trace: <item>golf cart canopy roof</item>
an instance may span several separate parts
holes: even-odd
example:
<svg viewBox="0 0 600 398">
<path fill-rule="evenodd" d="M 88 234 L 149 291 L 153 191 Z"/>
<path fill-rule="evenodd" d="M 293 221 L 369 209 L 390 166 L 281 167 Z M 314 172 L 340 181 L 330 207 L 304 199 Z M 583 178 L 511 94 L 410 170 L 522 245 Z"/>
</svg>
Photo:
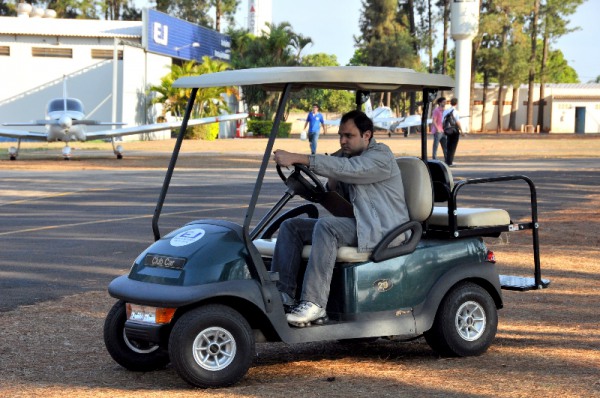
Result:
<svg viewBox="0 0 600 398">
<path fill-rule="evenodd" d="M 383 91 L 420 91 L 426 88 L 445 90 L 451 90 L 454 86 L 454 79 L 444 75 L 415 72 L 413 69 L 386 67 L 360 66 L 341 66 L 339 67 L 276 67 L 233 70 L 195 76 L 181 77 L 174 82 L 173 87 L 184 88 L 201 88 L 212 87 L 258 85 L 268 91 L 282 91 L 286 83 L 292 83 L 294 89 L 307 88 L 324 88 L 344 90 Z"/>
</svg>

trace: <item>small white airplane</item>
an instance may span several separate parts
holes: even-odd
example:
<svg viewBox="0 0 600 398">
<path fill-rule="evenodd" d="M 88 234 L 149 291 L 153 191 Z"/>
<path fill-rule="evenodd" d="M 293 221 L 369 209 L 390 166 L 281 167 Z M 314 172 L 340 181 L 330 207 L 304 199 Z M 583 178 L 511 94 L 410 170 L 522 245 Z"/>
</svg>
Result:
<svg viewBox="0 0 600 398">
<path fill-rule="evenodd" d="M 0 128 L 0 136 L 18 139 L 17 146 L 9 148 L 8 152 L 11 160 L 17 160 L 21 139 L 53 142 L 58 141 L 66 143 L 62 151 L 63 159 L 68 160 L 71 155 L 71 149 L 69 145 L 70 141 L 85 141 L 101 139 L 111 139 L 114 153 L 118 159 L 123 159 L 123 149 L 121 145 L 115 145 L 115 138 L 135 134 L 145 133 L 175 128 L 181 125 L 180 121 L 153 124 L 99 131 L 87 131 L 87 126 L 98 126 L 123 125 L 123 123 L 102 122 L 85 118 L 85 112 L 81 100 L 67 97 L 66 78 L 63 84 L 63 97 L 53 99 L 47 104 L 46 119 L 22 123 L 2 123 L 3 126 L 46 126 L 46 132 L 26 131 Z M 245 113 L 226 115 L 189 120 L 188 126 L 243 119 L 249 116 Z"/>
</svg>

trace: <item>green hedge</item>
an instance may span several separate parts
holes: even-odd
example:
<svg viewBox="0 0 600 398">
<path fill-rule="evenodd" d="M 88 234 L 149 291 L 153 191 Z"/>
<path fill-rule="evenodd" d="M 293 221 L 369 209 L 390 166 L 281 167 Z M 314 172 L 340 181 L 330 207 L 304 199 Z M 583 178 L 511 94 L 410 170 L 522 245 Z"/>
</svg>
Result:
<svg viewBox="0 0 600 398">
<path fill-rule="evenodd" d="M 248 131 L 253 133 L 253 136 L 267 137 L 270 135 L 273 125 L 273 121 L 257 120 L 248 120 Z M 279 128 L 277 137 L 289 138 L 291 133 L 292 123 L 288 122 L 281 122 Z"/>
</svg>

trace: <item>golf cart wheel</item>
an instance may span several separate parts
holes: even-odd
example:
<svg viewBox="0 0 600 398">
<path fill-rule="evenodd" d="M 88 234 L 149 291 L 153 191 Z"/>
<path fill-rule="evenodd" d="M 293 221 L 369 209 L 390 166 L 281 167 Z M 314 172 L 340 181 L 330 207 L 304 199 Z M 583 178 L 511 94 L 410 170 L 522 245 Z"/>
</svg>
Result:
<svg viewBox="0 0 600 398">
<path fill-rule="evenodd" d="M 497 312 L 494 301 L 488 292 L 479 285 L 469 282 L 463 282 L 449 291 L 440 304 L 432 328 L 424 334 L 426 341 L 434 351 L 443 356 L 474 356 L 482 354 L 491 344 L 496 334 L 498 321 Z"/>
<path fill-rule="evenodd" d="M 126 310 L 124 301 L 119 300 L 112 308 L 107 315 L 104 326 L 104 340 L 107 350 L 113 359 L 119 364 L 125 368 L 132 371 L 149 371 L 159 369 L 165 367 L 169 362 L 168 354 L 157 344 L 143 341 L 138 341 L 128 338 L 125 333 Z"/>
<path fill-rule="evenodd" d="M 169 351 L 172 364 L 182 379 L 194 386 L 204 388 L 224 387 L 234 384 L 244 376 L 249 368 L 255 354 L 255 345 L 253 333 L 246 319 L 236 311 L 227 306 L 215 304 L 197 308 L 183 315 L 176 323 L 172 331 L 169 342 Z"/>
</svg>

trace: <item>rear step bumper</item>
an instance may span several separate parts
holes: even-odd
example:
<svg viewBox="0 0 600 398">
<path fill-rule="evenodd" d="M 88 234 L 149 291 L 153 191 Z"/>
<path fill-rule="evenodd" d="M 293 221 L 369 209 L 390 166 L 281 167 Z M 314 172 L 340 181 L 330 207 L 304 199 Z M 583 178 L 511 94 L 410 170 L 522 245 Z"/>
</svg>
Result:
<svg viewBox="0 0 600 398">
<path fill-rule="evenodd" d="M 523 291 L 535 290 L 547 288 L 550 284 L 550 280 L 546 279 L 541 279 L 541 283 L 537 286 L 535 282 L 535 278 L 529 277 L 524 277 L 508 275 L 500 275 L 500 280 L 501 288 L 506 290 Z"/>
</svg>

